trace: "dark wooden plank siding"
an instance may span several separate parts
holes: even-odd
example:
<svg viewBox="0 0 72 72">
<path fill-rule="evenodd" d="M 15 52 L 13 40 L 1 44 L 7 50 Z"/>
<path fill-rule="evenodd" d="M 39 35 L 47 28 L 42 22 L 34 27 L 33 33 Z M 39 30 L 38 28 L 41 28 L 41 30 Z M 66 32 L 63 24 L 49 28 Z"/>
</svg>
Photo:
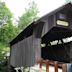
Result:
<svg viewBox="0 0 72 72">
<path fill-rule="evenodd" d="M 41 44 L 40 46 L 41 42 L 41 39 L 39 38 L 34 38 L 33 42 L 33 46 L 35 50 L 35 56 L 36 62 L 41 59 Z"/>
<path fill-rule="evenodd" d="M 33 35 L 29 37 L 24 39 L 25 40 L 20 41 L 17 43 L 11 46 L 12 50 L 11 51 L 11 55 L 10 64 L 15 67 L 19 67 L 22 66 L 26 67 L 33 66 L 37 61 L 37 60 L 41 59 L 41 48 L 40 44 L 41 40 L 40 38 L 35 38 L 35 36 Z"/>
<path fill-rule="evenodd" d="M 45 22 L 43 28 L 42 32 L 42 36 L 40 37 L 43 37 L 48 31 L 49 33 L 49 29 L 50 31 L 55 25 L 56 27 L 56 22 L 55 24 L 56 20 L 55 15 L 50 15 L 52 16 L 47 17 L 47 19 L 43 21 Z"/>
</svg>

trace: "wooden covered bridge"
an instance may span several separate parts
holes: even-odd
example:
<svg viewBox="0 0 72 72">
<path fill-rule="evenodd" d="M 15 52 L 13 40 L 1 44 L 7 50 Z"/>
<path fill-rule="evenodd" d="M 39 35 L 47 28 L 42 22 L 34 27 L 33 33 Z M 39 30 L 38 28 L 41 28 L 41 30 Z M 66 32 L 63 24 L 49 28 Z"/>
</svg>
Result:
<svg viewBox="0 0 72 72">
<path fill-rule="evenodd" d="M 26 28 L 14 39 L 10 42 L 11 51 L 10 60 L 10 65 L 14 67 L 22 67 L 20 66 L 26 67 L 30 67 L 36 64 L 37 63 L 43 63 L 41 62 L 49 60 L 52 61 L 57 61 L 63 63 L 72 63 L 72 5 L 71 3 L 67 3 L 69 4 L 64 5 L 61 7 L 40 18 L 39 20 L 35 21 L 32 23 Z"/>
</svg>

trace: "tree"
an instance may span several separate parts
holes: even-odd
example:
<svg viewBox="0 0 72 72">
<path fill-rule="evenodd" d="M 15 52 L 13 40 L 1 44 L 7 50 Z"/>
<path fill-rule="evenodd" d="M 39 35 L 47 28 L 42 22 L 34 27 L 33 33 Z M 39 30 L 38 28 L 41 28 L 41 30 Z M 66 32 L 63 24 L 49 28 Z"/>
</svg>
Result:
<svg viewBox="0 0 72 72">
<path fill-rule="evenodd" d="M 35 2 L 33 0 L 33 2 L 29 4 L 29 8 L 26 8 L 24 13 L 23 14 L 19 19 L 18 23 L 18 27 L 21 31 L 22 30 L 30 24 L 30 23 L 38 18 L 37 13 L 39 12 L 37 6 Z"/>
<path fill-rule="evenodd" d="M 12 14 L 11 13 L 7 7 L 6 6 L 4 2 L 0 2 L 0 24 L 1 26 L 5 24 L 11 23 Z"/>
<path fill-rule="evenodd" d="M 4 70 L 4 65 L 6 62 L 6 55 L 9 50 L 9 43 L 16 35 L 18 31 L 18 28 L 17 27 L 13 25 L 12 19 L 13 17 L 12 18 L 12 13 L 10 11 L 7 7 L 5 3 L 0 1 L 0 72 L 7 72 L 8 71 Z M 6 67 L 7 67 L 7 66 L 6 65 Z M 2 70 L 3 71 L 1 71 L 1 70 Z"/>
<path fill-rule="evenodd" d="M 1 28 L 1 33 L 0 31 L 1 35 L 0 38 L 1 42 L 7 45 L 17 34 L 18 30 L 19 29 L 11 24 L 5 24 L 7 25 L 3 25 Z"/>
<path fill-rule="evenodd" d="M 4 2 L 0 2 L 0 42 L 6 43 L 6 44 L 10 41 L 15 37 L 17 31 L 17 27 L 15 26 L 13 26 L 12 19 L 12 15 L 10 11 L 6 6 Z"/>
</svg>

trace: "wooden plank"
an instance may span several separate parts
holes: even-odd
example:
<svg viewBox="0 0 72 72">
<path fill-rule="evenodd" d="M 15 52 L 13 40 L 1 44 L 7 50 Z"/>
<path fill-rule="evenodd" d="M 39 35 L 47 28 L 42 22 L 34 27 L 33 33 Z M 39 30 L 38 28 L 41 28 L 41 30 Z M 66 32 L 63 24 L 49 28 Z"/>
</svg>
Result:
<svg viewBox="0 0 72 72">
<path fill-rule="evenodd" d="M 58 72 L 58 62 L 56 61 L 54 62 L 55 72 Z"/>
<path fill-rule="evenodd" d="M 66 67 L 66 64 L 62 64 L 62 72 L 67 72 L 66 69 L 67 71 Z"/>
<path fill-rule="evenodd" d="M 39 61 L 40 65 L 40 69 L 41 69 L 43 64 L 47 65 L 46 66 L 46 72 L 49 72 L 49 65 L 50 65 L 54 66 L 55 70 L 55 72 L 58 72 L 58 68 L 61 67 L 62 68 L 62 72 L 67 72 L 67 69 L 65 68 L 67 68 L 65 63 L 61 63 L 57 61 L 44 60 L 41 59 L 41 61 Z"/>
</svg>

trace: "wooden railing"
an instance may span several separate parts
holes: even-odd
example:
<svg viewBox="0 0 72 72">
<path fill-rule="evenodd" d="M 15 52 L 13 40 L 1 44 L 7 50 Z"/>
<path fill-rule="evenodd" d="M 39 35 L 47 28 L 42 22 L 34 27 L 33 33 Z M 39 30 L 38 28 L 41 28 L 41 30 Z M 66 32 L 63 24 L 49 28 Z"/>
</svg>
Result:
<svg viewBox="0 0 72 72">
<path fill-rule="evenodd" d="M 67 72 L 66 69 L 67 71 L 66 67 L 67 68 L 65 63 L 61 63 L 57 61 L 45 60 L 41 60 L 38 62 L 40 65 L 40 69 L 41 69 L 43 64 L 47 65 L 46 66 L 46 72 L 49 72 L 49 67 L 50 65 L 54 66 L 54 68 L 55 72 L 59 72 L 58 71 L 59 66 L 62 70 L 62 72 Z"/>
<path fill-rule="evenodd" d="M 45 72 L 49 72 L 49 67 L 52 66 L 54 67 L 54 72 L 58 72 L 58 70 L 60 67 L 62 71 L 60 72 L 67 72 L 67 65 L 64 63 L 59 62 L 57 61 L 45 60 L 42 59 L 37 62 L 39 64 L 40 70 L 38 70 L 38 72 L 42 72 L 42 68 L 43 64 L 47 66 L 45 67 L 45 69 L 46 67 Z M 22 72 L 24 72 L 25 71 L 23 67 L 21 67 L 19 68 L 15 68 L 16 72 L 20 72 L 18 71 L 20 69 L 21 71 Z M 30 69 L 29 72 L 31 72 Z M 50 72 L 51 72 L 51 71 L 50 70 Z"/>
</svg>

